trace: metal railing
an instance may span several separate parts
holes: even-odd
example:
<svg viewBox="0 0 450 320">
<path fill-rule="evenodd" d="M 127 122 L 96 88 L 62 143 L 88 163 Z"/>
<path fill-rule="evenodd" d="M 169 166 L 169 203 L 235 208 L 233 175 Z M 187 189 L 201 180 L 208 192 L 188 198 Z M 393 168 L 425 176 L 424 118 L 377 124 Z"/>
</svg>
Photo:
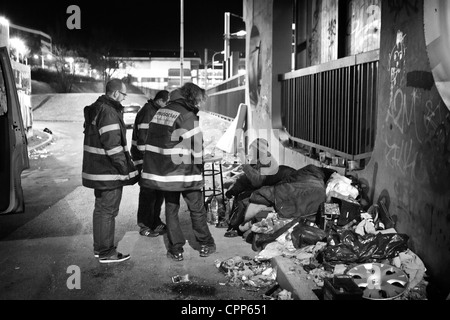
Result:
<svg viewBox="0 0 450 320">
<path fill-rule="evenodd" d="M 245 102 L 245 75 L 236 75 L 215 86 L 208 89 L 207 92 L 208 99 L 205 107 L 206 111 L 223 116 L 229 119 L 235 119 L 240 104 Z"/>
<path fill-rule="evenodd" d="M 288 133 L 290 142 L 330 153 L 351 160 L 369 159 L 374 147 L 376 124 L 377 89 L 379 57 L 379 50 L 369 52 L 344 58 L 324 64 L 294 71 L 280 76 L 280 80 L 282 84 L 282 96 L 281 113 L 282 123 Z"/>
</svg>

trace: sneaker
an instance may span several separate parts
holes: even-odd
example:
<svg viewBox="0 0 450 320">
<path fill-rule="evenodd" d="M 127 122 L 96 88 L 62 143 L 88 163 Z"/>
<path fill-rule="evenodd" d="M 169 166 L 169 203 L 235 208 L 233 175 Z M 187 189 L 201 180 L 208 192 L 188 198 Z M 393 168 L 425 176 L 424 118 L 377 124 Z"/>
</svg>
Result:
<svg viewBox="0 0 450 320">
<path fill-rule="evenodd" d="M 101 263 L 115 263 L 125 261 L 129 259 L 130 259 L 131 256 L 128 254 L 123 254 L 118 252 L 118 253 L 109 257 L 100 258 L 99 261 Z"/>
<path fill-rule="evenodd" d="M 154 232 L 155 232 L 161 235 L 165 233 L 166 233 L 167 227 L 164 223 L 162 223 L 156 227 L 153 231 Z"/>
<path fill-rule="evenodd" d="M 146 228 L 147 229 L 141 229 L 140 234 L 140 235 L 148 237 L 156 237 L 160 235 L 160 233 L 158 232 L 156 232 L 150 229 Z"/>
<path fill-rule="evenodd" d="M 207 257 L 213 253 L 216 252 L 216 245 L 214 244 L 212 245 L 201 245 L 200 252 L 200 257 Z"/>
<path fill-rule="evenodd" d="M 173 259 L 171 260 L 180 261 L 184 260 L 183 253 L 179 252 L 180 253 L 172 253 L 168 251 L 167 253 L 167 257 Z"/>
</svg>

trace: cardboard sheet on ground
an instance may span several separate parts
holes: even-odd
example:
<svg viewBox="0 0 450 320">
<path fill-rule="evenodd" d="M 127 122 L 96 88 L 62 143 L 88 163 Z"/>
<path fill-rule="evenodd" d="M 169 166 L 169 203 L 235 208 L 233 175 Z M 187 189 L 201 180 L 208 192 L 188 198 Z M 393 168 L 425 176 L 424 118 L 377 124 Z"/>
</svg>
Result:
<svg viewBox="0 0 450 320">
<path fill-rule="evenodd" d="M 232 123 L 223 136 L 219 140 L 216 145 L 216 149 L 217 148 L 227 153 L 233 154 L 237 152 L 238 144 L 242 136 L 243 130 L 243 126 L 245 121 L 247 108 L 246 104 L 240 104 L 238 110 L 237 114 Z"/>
</svg>

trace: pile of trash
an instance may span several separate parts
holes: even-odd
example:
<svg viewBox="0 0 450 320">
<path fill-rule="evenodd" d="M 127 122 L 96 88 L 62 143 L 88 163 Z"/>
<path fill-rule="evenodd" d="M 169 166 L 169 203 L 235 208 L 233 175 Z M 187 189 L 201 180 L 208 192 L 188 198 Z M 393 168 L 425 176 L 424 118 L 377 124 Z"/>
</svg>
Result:
<svg viewBox="0 0 450 320">
<path fill-rule="evenodd" d="M 232 286 L 241 287 L 246 290 L 253 291 L 257 291 L 263 288 L 273 286 L 276 281 L 276 270 L 271 265 L 270 261 L 260 261 L 247 257 L 236 256 L 222 261 L 218 260 L 215 261 L 215 265 L 220 271 L 226 275 L 227 280 L 225 284 Z"/>
<path fill-rule="evenodd" d="M 407 244 L 409 237 L 405 234 L 399 234 L 395 229 L 395 222 L 390 216 L 383 199 L 372 205 L 363 202 L 361 196 L 362 186 L 350 176 L 344 176 L 334 173 L 327 183 L 326 194 L 327 198 L 314 217 L 287 219 L 281 217 L 275 210 L 250 221 L 250 229 L 242 236 L 257 253 L 252 263 L 266 263 L 275 257 L 280 256 L 291 258 L 308 273 L 308 279 L 312 280 L 319 288 L 323 288 L 327 279 L 348 274 L 349 271 L 364 264 L 368 270 L 383 268 L 399 275 L 407 274 L 407 280 L 392 281 L 401 289 L 385 289 L 382 284 L 375 288 L 381 295 L 376 298 L 416 300 L 426 300 L 426 268 L 420 258 L 409 249 Z M 264 281 L 260 283 L 261 277 L 272 276 L 271 270 L 253 273 L 252 267 L 246 268 L 248 261 L 233 258 L 220 264 L 221 268 L 230 264 L 226 269 L 229 277 L 229 282 L 239 285 L 243 284 L 259 287 L 269 284 Z M 359 280 L 360 288 L 368 285 Z M 383 275 L 380 275 L 380 282 L 383 282 Z"/>
</svg>

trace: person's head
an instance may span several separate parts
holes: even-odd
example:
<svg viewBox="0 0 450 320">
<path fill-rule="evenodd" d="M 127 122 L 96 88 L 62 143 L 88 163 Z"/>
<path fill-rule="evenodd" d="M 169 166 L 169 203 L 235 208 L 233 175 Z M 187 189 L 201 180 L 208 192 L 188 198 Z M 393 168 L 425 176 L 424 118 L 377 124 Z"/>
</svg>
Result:
<svg viewBox="0 0 450 320">
<path fill-rule="evenodd" d="M 109 81 L 108 81 L 106 85 L 106 95 L 118 102 L 121 102 L 126 98 L 127 94 L 127 90 L 126 86 L 121 80 L 117 79 L 113 79 Z"/>
<path fill-rule="evenodd" d="M 156 94 L 154 98 L 154 102 L 160 107 L 162 107 L 166 106 L 167 103 L 169 98 L 169 92 L 166 90 L 161 90 Z"/>
<path fill-rule="evenodd" d="M 179 90 L 180 94 L 189 102 L 193 104 L 198 107 L 200 107 L 200 104 L 206 100 L 206 91 L 198 86 L 192 83 L 185 83 Z"/>
</svg>

